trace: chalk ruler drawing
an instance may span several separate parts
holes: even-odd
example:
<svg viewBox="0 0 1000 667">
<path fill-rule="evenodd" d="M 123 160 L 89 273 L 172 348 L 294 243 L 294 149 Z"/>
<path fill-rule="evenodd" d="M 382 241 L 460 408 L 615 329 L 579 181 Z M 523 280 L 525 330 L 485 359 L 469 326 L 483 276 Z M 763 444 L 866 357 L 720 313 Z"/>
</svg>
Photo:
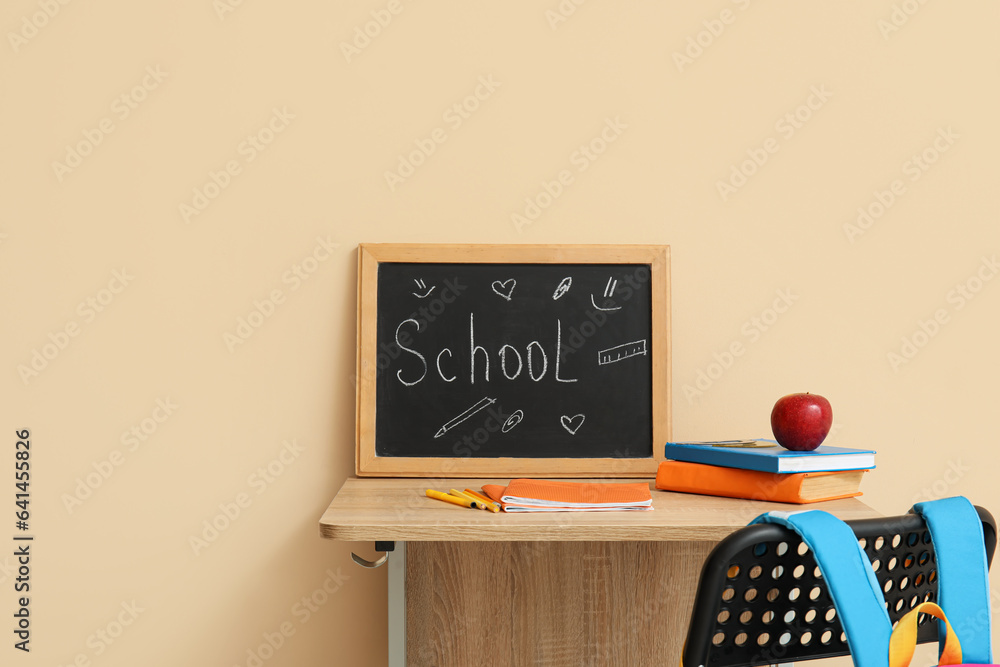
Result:
<svg viewBox="0 0 1000 667">
<path fill-rule="evenodd" d="M 492 290 L 497 294 L 509 302 L 516 284 L 515 279 L 511 278 L 502 282 L 498 280 L 492 283 Z"/>
<path fill-rule="evenodd" d="M 471 417 L 475 414 L 496 402 L 495 398 L 484 397 L 475 404 L 464 411 L 449 421 L 440 428 L 434 437 L 439 438 L 453 428 Z"/>
<path fill-rule="evenodd" d="M 612 347 L 598 352 L 598 365 L 604 365 L 614 363 L 627 358 L 640 355 L 644 355 L 647 353 L 646 340 L 642 339 Z"/>
<path fill-rule="evenodd" d="M 568 276 L 562 280 L 557 287 L 552 297 L 553 300 L 557 300 L 561 297 L 567 292 L 568 292 L 572 284 L 572 277 Z"/>
<path fill-rule="evenodd" d="M 524 416 L 523 410 L 518 409 L 510 415 L 501 427 L 501 431 L 504 433 L 508 432 L 520 423 Z"/>
<path fill-rule="evenodd" d="M 578 414 L 571 417 L 566 415 L 560 416 L 560 422 L 564 429 L 572 435 L 575 435 L 585 420 L 585 414 Z"/>
<path fill-rule="evenodd" d="M 428 297 L 435 288 L 437 286 L 432 286 L 428 289 L 426 285 L 422 279 L 413 279 L 419 290 L 426 290 L 425 294 L 418 294 L 416 291 L 411 293 L 418 298 L 422 299 Z"/>
</svg>

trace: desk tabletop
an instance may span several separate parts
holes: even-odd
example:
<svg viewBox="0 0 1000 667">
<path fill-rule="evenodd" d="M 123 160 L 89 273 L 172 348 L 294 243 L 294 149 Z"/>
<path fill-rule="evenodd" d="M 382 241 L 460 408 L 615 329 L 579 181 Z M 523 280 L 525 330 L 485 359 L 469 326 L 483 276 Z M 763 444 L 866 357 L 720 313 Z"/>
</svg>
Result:
<svg viewBox="0 0 1000 667">
<path fill-rule="evenodd" d="M 879 517 L 879 513 L 855 498 L 803 505 L 795 505 L 657 491 L 652 480 L 620 480 L 624 482 L 648 481 L 652 490 L 653 511 L 527 513 L 494 513 L 454 506 L 426 497 L 425 489 L 471 488 L 478 490 L 484 484 L 507 484 L 509 479 L 348 478 L 320 520 L 321 535 L 326 538 L 347 541 L 709 541 L 721 540 L 760 514 L 773 510 L 824 509 L 845 520 Z M 609 482 L 605 479 L 580 481 Z"/>
</svg>

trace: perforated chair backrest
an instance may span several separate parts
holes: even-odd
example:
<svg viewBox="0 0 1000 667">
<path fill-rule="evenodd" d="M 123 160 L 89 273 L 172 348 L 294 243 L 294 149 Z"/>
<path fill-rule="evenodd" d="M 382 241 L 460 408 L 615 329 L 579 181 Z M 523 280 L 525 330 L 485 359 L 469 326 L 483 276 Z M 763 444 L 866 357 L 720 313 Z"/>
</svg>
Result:
<svg viewBox="0 0 1000 667">
<path fill-rule="evenodd" d="M 682 658 L 683 667 L 729 667 L 772 664 L 849 655 L 848 644 L 813 556 L 794 532 L 776 524 L 759 524 L 743 528 L 721 541 L 708 557 L 701 574 Z M 870 561 L 884 593 L 889 617 L 893 624 L 919 602 L 937 600 L 937 576 L 933 544 L 923 519 L 914 513 L 903 516 L 850 521 L 851 526 Z M 992 559 L 998 537 L 994 520 L 988 511 L 976 506 L 982 522 L 988 564 Z M 937 625 L 923 618 L 919 625 L 918 642 L 937 641 Z"/>
</svg>

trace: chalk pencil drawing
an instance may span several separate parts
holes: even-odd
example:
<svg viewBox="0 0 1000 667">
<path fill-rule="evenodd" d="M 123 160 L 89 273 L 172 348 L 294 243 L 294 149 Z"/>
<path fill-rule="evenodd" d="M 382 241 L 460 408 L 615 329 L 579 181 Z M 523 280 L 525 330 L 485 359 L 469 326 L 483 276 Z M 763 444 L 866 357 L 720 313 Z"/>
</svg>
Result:
<svg viewBox="0 0 1000 667">
<path fill-rule="evenodd" d="M 516 280 L 512 278 L 502 282 L 498 280 L 492 283 L 492 290 L 498 295 L 508 301 L 510 301 L 516 284 Z"/>
<path fill-rule="evenodd" d="M 496 402 L 495 398 L 484 397 L 464 411 L 444 424 L 435 434 L 434 438 L 439 438 L 450 430 L 471 417 L 475 414 L 486 408 Z"/>
<path fill-rule="evenodd" d="M 522 410 L 518 409 L 508 417 L 501 428 L 502 433 L 507 433 L 520 423 L 524 417 L 524 414 Z"/>
<path fill-rule="evenodd" d="M 586 419 L 584 414 L 577 414 L 573 416 L 562 415 L 560 418 L 560 422 L 564 429 L 572 435 L 575 435 Z"/>
<path fill-rule="evenodd" d="M 647 355 L 647 347 L 645 338 L 609 348 L 598 352 L 598 365 L 605 365 L 617 362 L 630 357 L 643 355 Z"/>
<path fill-rule="evenodd" d="M 572 277 L 567 276 L 559 283 L 556 289 L 553 294 L 552 299 L 557 300 L 565 294 L 571 288 L 572 282 Z"/>
<path fill-rule="evenodd" d="M 434 290 L 436 286 L 427 287 L 423 279 L 413 279 L 419 290 L 426 290 L 425 294 L 420 294 L 416 292 L 412 292 L 413 295 L 420 299 L 427 298 Z"/>
</svg>

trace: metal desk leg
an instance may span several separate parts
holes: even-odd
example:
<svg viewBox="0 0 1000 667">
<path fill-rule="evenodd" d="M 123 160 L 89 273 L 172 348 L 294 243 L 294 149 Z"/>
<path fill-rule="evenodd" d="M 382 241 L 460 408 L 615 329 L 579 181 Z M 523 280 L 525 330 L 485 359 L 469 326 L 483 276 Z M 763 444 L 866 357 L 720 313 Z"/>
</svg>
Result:
<svg viewBox="0 0 1000 667">
<path fill-rule="evenodd" d="M 406 614 L 405 583 L 406 542 L 396 542 L 394 551 L 389 554 L 388 565 L 388 667 L 406 667 Z"/>
</svg>

